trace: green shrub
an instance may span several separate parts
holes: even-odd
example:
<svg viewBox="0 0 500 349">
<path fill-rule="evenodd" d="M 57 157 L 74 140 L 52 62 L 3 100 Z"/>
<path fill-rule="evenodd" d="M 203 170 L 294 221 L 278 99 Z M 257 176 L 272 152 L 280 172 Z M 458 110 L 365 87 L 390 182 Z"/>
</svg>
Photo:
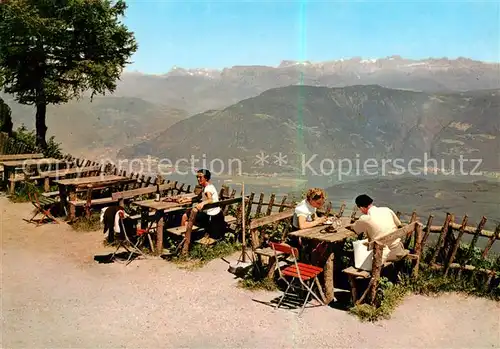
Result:
<svg viewBox="0 0 500 349">
<path fill-rule="evenodd" d="M 26 145 L 30 149 L 37 149 L 36 142 L 36 135 L 35 130 L 28 131 L 28 130 L 23 124 L 13 133 L 12 137 L 16 142 L 20 142 Z M 61 146 L 61 144 L 56 142 L 54 135 L 47 140 L 47 148 L 42 151 L 45 157 L 50 157 L 59 158 L 63 157 Z"/>
</svg>

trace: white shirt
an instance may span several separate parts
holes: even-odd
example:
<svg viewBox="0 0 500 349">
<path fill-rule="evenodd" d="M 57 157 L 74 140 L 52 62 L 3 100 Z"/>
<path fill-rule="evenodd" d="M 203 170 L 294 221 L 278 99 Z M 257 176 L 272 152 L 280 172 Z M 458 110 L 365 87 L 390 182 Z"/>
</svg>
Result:
<svg viewBox="0 0 500 349">
<path fill-rule="evenodd" d="M 210 193 L 212 197 L 212 202 L 214 203 L 219 201 L 218 193 L 214 185 L 213 184 L 209 184 L 203 188 L 203 200 L 208 200 L 207 192 L 208 193 Z M 221 211 L 221 207 L 215 207 L 207 210 L 207 214 L 211 216 L 216 215 Z"/>
<path fill-rule="evenodd" d="M 359 219 L 354 224 L 353 228 L 357 233 L 366 232 L 369 241 L 373 241 L 389 234 L 395 231 L 401 223 L 395 213 L 389 207 L 377 207 L 373 205 L 366 214 L 361 215 Z M 390 249 L 395 248 L 401 239 L 397 239 L 391 244 Z"/>
<path fill-rule="evenodd" d="M 305 199 L 299 203 L 295 208 L 294 214 L 293 217 L 293 223 L 292 223 L 295 228 L 299 228 L 298 217 L 303 216 L 301 217 L 305 217 L 307 222 L 312 222 L 314 218 L 312 217 L 316 215 L 316 208 L 312 206 L 308 203 L 306 199 Z"/>
</svg>

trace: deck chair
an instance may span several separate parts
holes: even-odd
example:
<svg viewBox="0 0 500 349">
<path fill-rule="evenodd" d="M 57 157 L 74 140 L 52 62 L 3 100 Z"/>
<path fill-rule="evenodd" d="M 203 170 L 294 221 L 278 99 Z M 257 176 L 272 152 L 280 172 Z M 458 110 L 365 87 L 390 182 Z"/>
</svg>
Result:
<svg viewBox="0 0 500 349">
<path fill-rule="evenodd" d="M 52 215 L 51 211 L 55 206 L 58 202 L 55 199 L 41 196 L 40 198 L 37 193 L 33 192 L 28 194 L 29 199 L 35 208 L 35 214 L 28 220 L 24 219 L 29 223 L 35 223 L 37 227 L 43 224 L 44 220 L 48 219 L 49 222 L 53 222 L 59 224 L 55 217 Z M 40 214 L 44 216 L 39 219 L 35 219 L 35 217 Z"/>
<path fill-rule="evenodd" d="M 313 290 L 315 284 L 322 295 L 323 293 L 317 276 L 324 271 L 322 268 L 315 266 L 298 262 L 297 259 L 299 254 L 297 249 L 285 244 L 270 242 L 270 246 L 271 246 L 277 259 L 277 251 L 290 255 L 293 264 L 287 266 L 283 269 L 278 268 L 280 279 L 284 279 L 288 286 L 274 309 L 278 309 L 286 295 L 292 293 L 288 293 L 289 289 L 307 291 L 307 295 L 298 316 L 302 314 L 309 299 L 312 295 L 323 307 L 325 304 Z M 291 281 L 287 281 L 287 277 L 291 277 Z"/>
<path fill-rule="evenodd" d="M 151 247 L 154 253 L 154 246 L 150 234 L 152 231 L 152 226 L 153 222 L 152 221 L 147 229 L 136 228 L 136 241 L 137 242 L 133 243 L 129 236 L 129 232 L 126 231 L 125 225 L 123 221 L 125 218 L 125 214 L 123 210 L 118 211 L 119 217 L 120 230 L 124 237 L 124 239 L 119 239 L 118 244 L 116 250 L 112 253 L 111 259 L 113 259 L 120 248 L 124 248 L 129 254 L 129 255 L 126 261 L 126 266 L 132 262 L 132 257 L 135 253 L 142 257 L 146 257 L 145 253 L 141 249 L 143 246 L 145 237 L 148 236 Z"/>
</svg>

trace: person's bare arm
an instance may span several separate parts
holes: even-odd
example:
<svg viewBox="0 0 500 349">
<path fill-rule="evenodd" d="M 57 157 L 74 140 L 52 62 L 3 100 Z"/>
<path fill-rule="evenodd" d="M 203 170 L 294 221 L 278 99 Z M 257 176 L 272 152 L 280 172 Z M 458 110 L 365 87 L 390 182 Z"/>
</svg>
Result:
<svg viewBox="0 0 500 349">
<path fill-rule="evenodd" d="M 298 221 L 299 229 L 305 229 L 314 227 L 325 223 L 327 219 L 327 217 L 325 216 L 317 218 L 311 222 L 307 222 L 306 217 L 304 216 L 298 216 Z"/>
<path fill-rule="evenodd" d="M 196 205 L 196 209 L 200 210 L 199 211 L 203 209 L 204 205 L 208 204 L 213 202 L 213 198 L 211 193 L 209 192 L 206 193 L 207 199 L 202 201 Z"/>
<path fill-rule="evenodd" d="M 391 210 L 391 214 L 393 218 L 394 224 L 395 222 L 396 227 L 398 227 L 398 228 L 402 226 L 402 224 L 400 220 L 395 213 Z"/>
</svg>

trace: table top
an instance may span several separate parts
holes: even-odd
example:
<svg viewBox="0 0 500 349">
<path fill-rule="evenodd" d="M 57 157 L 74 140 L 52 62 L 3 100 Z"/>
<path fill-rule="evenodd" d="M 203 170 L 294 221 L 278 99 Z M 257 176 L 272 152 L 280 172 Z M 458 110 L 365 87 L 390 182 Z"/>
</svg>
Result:
<svg viewBox="0 0 500 349">
<path fill-rule="evenodd" d="M 39 159 L 33 159 L 17 160 L 1 161 L 5 168 L 6 167 L 33 166 L 40 165 L 49 165 L 65 163 L 70 163 L 69 161 L 60 159 L 50 158 L 43 158 Z"/>
<path fill-rule="evenodd" d="M 329 227 L 328 225 L 322 225 L 311 228 L 305 229 L 300 230 L 289 233 L 289 235 L 303 238 L 308 239 L 328 242 L 332 243 L 339 242 L 351 237 L 355 237 L 358 235 L 353 231 L 347 228 L 351 226 L 350 220 L 352 219 L 349 217 L 341 217 L 342 223 L 342 227 L 338 228 L 336 232 L 325 232 L 325 229 Z"/>
<path fill-rule="evenodd" d="M 122 176 L 114 175 L 99 175 L 101 176 L 82 177 L 78 178 L 64 179 L 54 181 L 54 183 L 67 186 L 72 185 L 78 186 L 81 185 L 86 185 L 90 184 L 92 185 L 96 184 L 111 183 L 115 183 L 130 180 L 130 178 Z"/>
<path fill-rule="evenodd" d="M 154 199 L 137 201 L 130 203 L 144 208 L 148 208 L 156 210 L 164 210 L 172 211 L 176 209 L 181 209 L 192 205 L 191 202 L 180 204 L 176 202 L 170 201 L 160 201 L 166 198 L 166 197 L 161 198 L 159 202 Z M 192 198 L 198 196 L 193 193 L 188 193 L 184 194 L 177 195 L 174 197 L 183 197 Z"/>
</svg>

